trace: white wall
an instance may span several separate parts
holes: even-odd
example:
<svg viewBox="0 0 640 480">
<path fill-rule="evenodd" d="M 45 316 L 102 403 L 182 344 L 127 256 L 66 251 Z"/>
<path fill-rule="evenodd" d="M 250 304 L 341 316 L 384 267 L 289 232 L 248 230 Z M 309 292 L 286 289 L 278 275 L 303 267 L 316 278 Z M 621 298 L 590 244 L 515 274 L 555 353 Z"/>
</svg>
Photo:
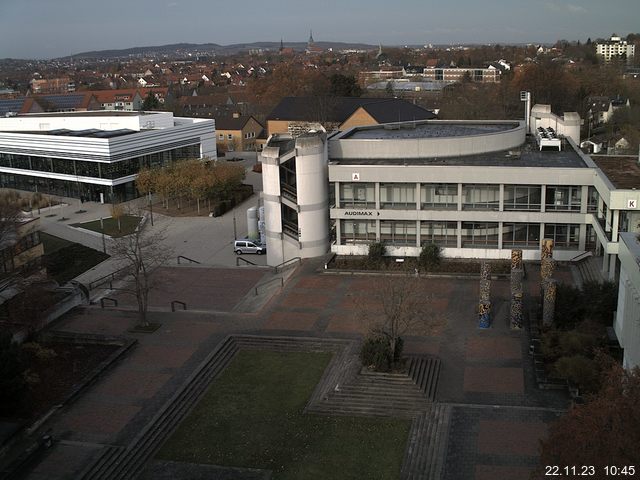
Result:
<svg viewBox="0 0 640 480">
<path fill-rule="evenodd" d="M 614 323 L 614 328 L 620 344 L 624 351 L 623 367 L 628 368 L 640 366 L 640 267 L 637 262 L 640 258 L 640 246 L 635 233 L 622 233 L 620 236 L 621 240 L 619 244 L 619 257 L 621 264 L 617 310 Z"/>
</svg>

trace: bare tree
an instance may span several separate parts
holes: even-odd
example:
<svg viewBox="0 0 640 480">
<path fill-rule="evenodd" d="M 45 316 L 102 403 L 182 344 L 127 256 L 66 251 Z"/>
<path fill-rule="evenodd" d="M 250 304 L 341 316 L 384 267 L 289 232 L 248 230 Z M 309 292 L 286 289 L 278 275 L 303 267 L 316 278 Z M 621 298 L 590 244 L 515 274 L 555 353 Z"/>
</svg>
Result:
<svg viewBox="0 0 640 480">
<path fill-rule="evenodd" d="M 17 229 L 21 222 L 23 217 L 23 213 L 16 199 L 10 193 L 5 193 L 0 196 L 0 250 L 13 245 L 17 239 Z"/>
<path fill-rule="evenodd" d="M 372 334 L 385 337 L 389 343 L 389 352 L 391 359 L 395 359 L 400 338 L 407 334 L 422 335 L 431 335 L 446 324 L 446 317 L 434 310 L 434 297 L 428 290 L 427 281 L 418 277 L 406 275 L 401 277 L 391 276 L 380 277 L 375 283 L 375 289 L 380 305 L 379 315 L 372 322 Z"/>
<path fill-rule="evenodd" d="M 165 244 L 166 237 L 165 232 L 157 227 L 153 230 L 149 223 L 143 221 L 133 233 L 113 240 L 112 247 L 112 255 L 124 261 L 124 268 L 132 283 L 128 292 L 134 294 L 137 300 L 139 321 L 139 326 L 148 326 L 147 314 L 149 298 L 149 294 L 154 284 L 154 279 L 153 275 L 157 268 L 165 264 L 173 254 L 172 249 Z"/>
</svg>

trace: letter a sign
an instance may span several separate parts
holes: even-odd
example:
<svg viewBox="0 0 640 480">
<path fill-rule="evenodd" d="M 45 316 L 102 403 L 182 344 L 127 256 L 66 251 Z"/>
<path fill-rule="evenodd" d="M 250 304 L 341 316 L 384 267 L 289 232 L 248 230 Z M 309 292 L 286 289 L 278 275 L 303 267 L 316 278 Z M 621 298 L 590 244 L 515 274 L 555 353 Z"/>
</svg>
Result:
<svg viewBox="0 0 640 480">
<path fill-rule="evenodd" d="M 359 173 L 352 173 L 352 181 L 360 181 L 360 177 Z"/>
<path fill-rule="evenodd" d="M 636 209 L 637 207 L 637 200 L 633 200 L 629 199 L 627 201 L 627 209 Z"/>
</svg>

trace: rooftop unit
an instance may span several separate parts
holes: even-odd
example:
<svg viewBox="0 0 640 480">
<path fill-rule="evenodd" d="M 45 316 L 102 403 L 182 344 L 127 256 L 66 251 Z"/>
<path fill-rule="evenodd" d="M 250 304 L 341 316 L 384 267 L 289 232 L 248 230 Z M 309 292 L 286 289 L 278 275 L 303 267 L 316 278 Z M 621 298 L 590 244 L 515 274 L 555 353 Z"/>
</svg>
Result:
<svg viewBox="0 0 640 480">
<path fill-rule="evenodd" d="M 536 137 L 539 149 L 540 151 L 545 147 L 550 147 L 557 148 L 560 152 L 562 148 L 560 137 L 559 139 L 555 130 L 551 127 L 544 128 L 542 127 L 538 127 Z"/>
</svg>

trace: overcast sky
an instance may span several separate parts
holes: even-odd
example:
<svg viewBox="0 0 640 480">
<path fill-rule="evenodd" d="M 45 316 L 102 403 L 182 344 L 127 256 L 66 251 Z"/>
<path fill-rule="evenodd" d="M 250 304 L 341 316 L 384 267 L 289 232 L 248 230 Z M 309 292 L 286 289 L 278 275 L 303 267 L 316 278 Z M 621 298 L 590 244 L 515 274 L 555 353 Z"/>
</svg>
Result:
<svg viewBox="0 0 640 480">
<path fill-rule="evenodd" d="M 550 43 L 560 39 L 584 41 L 588 38 L 609 37 L 613 32 L 623 35 L 640 30 L 640 0 L 312 0 L 225 0 L 0 0 L 0 58 L 52 58 L 86 51 L 160 45 L 183 42 L 228 44 L 259 41 L 306 41 L 312 28 L 315 41 L 339 41 L 389 45 L 463 43 Z"/>
</svg>

